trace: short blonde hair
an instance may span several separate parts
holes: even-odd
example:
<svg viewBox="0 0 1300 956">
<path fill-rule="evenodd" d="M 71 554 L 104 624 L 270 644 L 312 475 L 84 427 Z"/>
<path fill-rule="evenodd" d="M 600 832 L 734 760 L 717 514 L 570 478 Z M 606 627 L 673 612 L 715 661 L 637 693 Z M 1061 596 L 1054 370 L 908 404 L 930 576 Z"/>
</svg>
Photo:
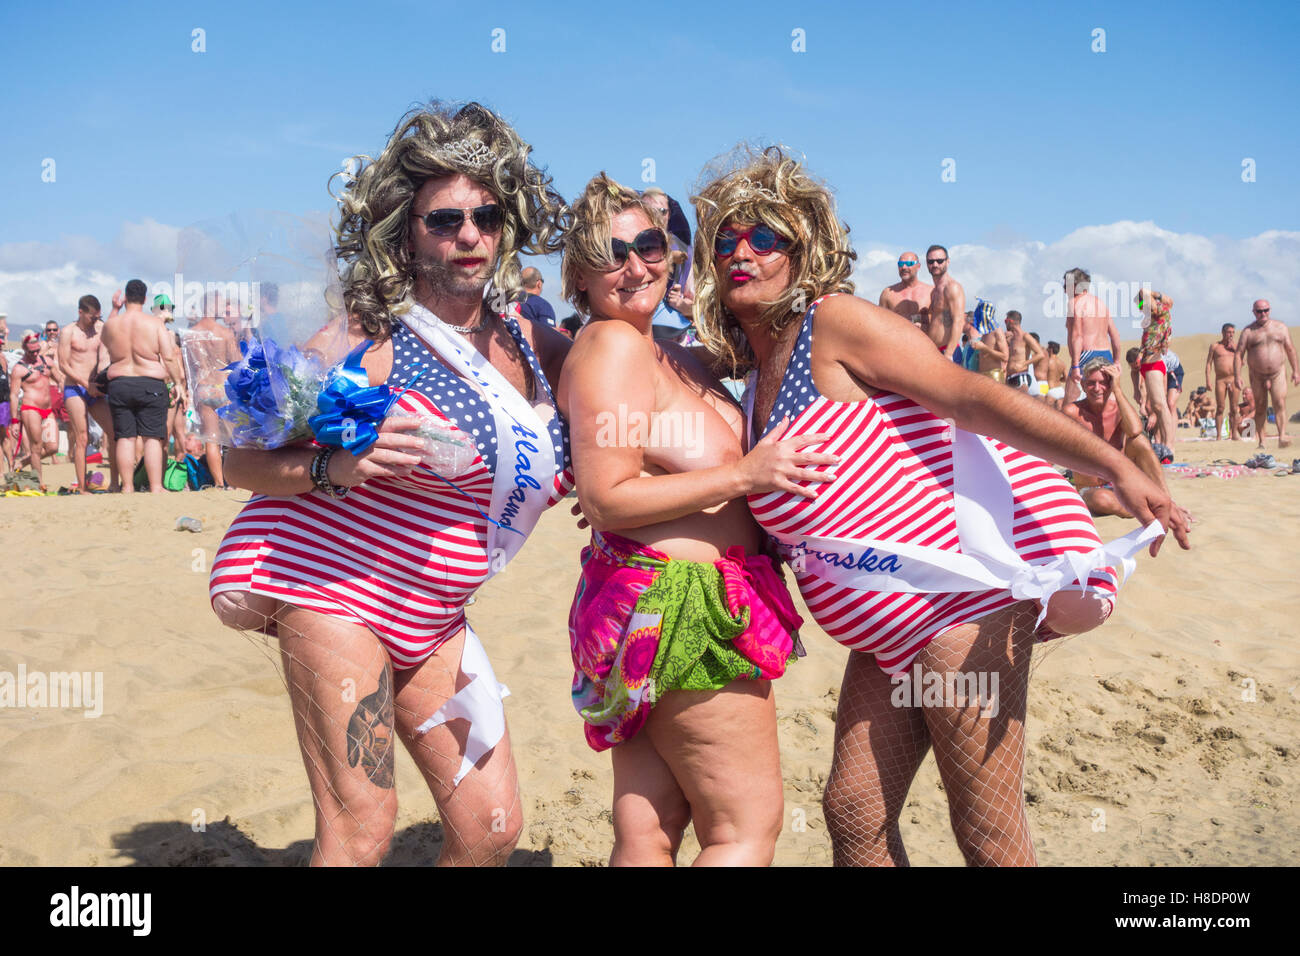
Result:
<svg viewBox="0 0 1300 956">
<path fill-rule="evenodd" d="M 776 334 L 798 318 L 814 299 L 831 292 L 853 292 L 855 286 L 849 278 L 856 255 L 848 241 L 849 228 L 839 220 L 830 187 L 811 176 L 801 162 L 776 145 L 761 149 L 743 144 L 706 165 L 699 180 L 703 185 L 692 198 L 698 222 L 694 253 L 696 335 L 712 353 L 730 362 L 734 370 L 752 364 L 753 356 L 739 324 L 721 302 L 714 244 L 721 227 L 731 221 L 764 223 L 792 242 L 786 253 L 790 261 L 792 283 L 763 313 L 762 320 Z"/>
<path fill-rule="evenodd" d="M 583 193 L 571 207 L 572 219 L 563 241 L 564 255 L 561 274 L 562 295 L 582 316 L 590 316 L 590 308 L 587 292 L 579 288 L 578 282 L 582 272 L 607 269 L 612 266 L 611 223 L 614 217 L 630 209 L 641 209 L 652 227 L 662 229 L 662 224 L 647 206 L 642 195 L 610 178 L 603 170 L 587 184 Z"/>
</svg>

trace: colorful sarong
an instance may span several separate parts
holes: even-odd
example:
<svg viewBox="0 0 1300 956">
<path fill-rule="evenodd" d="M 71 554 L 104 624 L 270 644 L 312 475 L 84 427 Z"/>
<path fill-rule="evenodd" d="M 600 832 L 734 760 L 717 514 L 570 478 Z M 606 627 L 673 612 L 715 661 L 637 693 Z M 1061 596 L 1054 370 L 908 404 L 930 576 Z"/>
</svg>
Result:
<svg viewBox="0 0 1300 956">
<path fill-rule="evenodd" d="M 630 739 L 642 728 L 657 700 L 670 690 L 717 690 L 738 679 L 755 680 L 780 678 L 794 652 L 795 633 L 802 623 L 775 564 L 764 555 L 747 555 L 736 546 L 713 564 L 676 560 L 651 547 L 612 533 L 593 533 L 592 544 L 581 553 L 582 571 L 568 621 L 575 670 L 572 692 L 574 705 L 584 720 L 587 743 L 598 752 Z"/>
</svg>

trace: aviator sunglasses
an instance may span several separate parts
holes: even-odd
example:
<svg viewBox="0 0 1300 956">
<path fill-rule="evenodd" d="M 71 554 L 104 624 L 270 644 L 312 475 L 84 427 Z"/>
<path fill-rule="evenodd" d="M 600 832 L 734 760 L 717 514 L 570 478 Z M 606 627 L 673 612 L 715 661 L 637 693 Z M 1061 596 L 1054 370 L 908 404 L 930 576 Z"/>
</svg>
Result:
<svg viewBox="0 0 1300 956">
<path fill-rule="evenodd" d="M 715 254 L 720 257 L 726 257 L 734 254 L 741 240 L 746 240 L 754 254 L 765 255 L 779 249 L 786 249 L 790 244 L 790 240 L 784 238 L 767 225 L 759 224 L 743 232 L 727 229 L 721 230 L 715 239 Z"/>
<path fill-rule="evenodd" d="M 667 238 L 661 230 L 652 228 L 644 230 L 636 235 L 630 242 L 611 237 L 610 243 L 612 267 L 610 271 L 621 267 L 627 263 L 630 253 L 634 252 L 643 263 L 656 264 L 663 261 L 667 252 Z"/>
<path fill-rule="evenodd" d="M 476 229 L 483 233 L 497 233 L 504 225 L 504 214 L 501 207 L 494 203 L 471 208 L 444 208 L 434 209 L 425 214 L 417 216 L 433 234 L 443 237 L 455 235 L 463 225 L 466 213 L 470 214 Z"/>
</svg>

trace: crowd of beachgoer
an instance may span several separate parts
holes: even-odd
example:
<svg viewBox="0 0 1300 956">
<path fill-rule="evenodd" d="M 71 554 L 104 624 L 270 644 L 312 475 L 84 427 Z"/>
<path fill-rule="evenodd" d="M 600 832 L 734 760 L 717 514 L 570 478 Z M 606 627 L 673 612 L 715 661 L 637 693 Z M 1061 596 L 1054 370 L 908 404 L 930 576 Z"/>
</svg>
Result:
<svg viewBox="0 0 1300 956">
<path fill-rule="evenodd" d="M 342 193 L 336 234 L 348 336 L 369 385 L 401 391 L 371 444 L 353 453 L 329 443 L 201 450 L 215 482 L 253 491 L 213 558 L 210 603 L 222 623 L 277 639 L 316 816 L 313 864 L 378 864 L 387 852 L 395 825 L 394 752 L 399 740 L 422 771 L 443 822 L 442 865 L 503 863 L 521 833 L 521 796 L 498 684 L 465 611 L 479 585 L 506 568 L 546 510 L 577 491 L 576 513 L 591 530 L 569 619 L 575 711 L 588 746 L 612 754 L 614 864 L 673 864 L 688 824 L 702 845 L 697 864 L 770 863 L 784 815 L 773 684 L 803 650 L 783 568 L 789 568 L 816 623 L 849 649 L 823 806 L 837 864 L 906 864 L 898 820 L 921 760 L 934 751 L 958 844 L 969 864 L 1028 865 L 1036 860 L 1024 806 L 1025 721 L 1031 652 L 1036 642 L 1093 630 L 1109 618 L 1137 550 L 1157 551 L 1166 533 L 1187 549 L 1191 517 L 1170 498 L 1148 430 L 1167 439 L 1170 297 L 1145 290 L 1136 304 L 1148 320 L 1136 368 L 1151 424 L 1119 388 L 1115 326 L 1079 269 L 1068 273 L 1065 357 L 981 300 L 969 311 L 943 245 L 926 250 L 933 286 L 915 282 L 920 256 L 899 256 L 900 281 L 874 304 L 851 294 L 854 253 L 829 188 L 781 148 L 739 148 L 706 168 L 695 203 L 694 243 L 670 197 L 595 175 L 571 206 L 557 193 L 516 130 L 488 108 L 475 103 L 413 109 Z M 124 479 L 142 457 L 151 489 L 167 442 L 167 385 L 203 436 L 224 399 L 219 380 L 185 372 L 162 302 L 133 279 L 104 321 L 93 296 L 54 338 L 64 403 L 107 400 L 106 435 Z M 189 324 L 186 352 L 211 351 L 194 369 L 220 369 L 247 333 L 237 306 L 213 300 Z M 566 335 L 519 256 L 563 253 L 562 294 L 581 318 Z M 420 416 L 441 419 L 473 446 L 472 462 L 444 472 L 425 465 Z M 57 374 L 35 346 L 11 370 L 37 431 Z M 1104 545 L 1088 511 L 1136 518 L 1132 533 Z M 1261 351 L 1276 337 L 1264 306 L 1244 338 Z M 1254 390 L 1286 384 L 1248 352 Z M 991 698 L 969 681 L 994 676 Z M 742 402 L 723 383 L 745 377 Z"/>
</svg>

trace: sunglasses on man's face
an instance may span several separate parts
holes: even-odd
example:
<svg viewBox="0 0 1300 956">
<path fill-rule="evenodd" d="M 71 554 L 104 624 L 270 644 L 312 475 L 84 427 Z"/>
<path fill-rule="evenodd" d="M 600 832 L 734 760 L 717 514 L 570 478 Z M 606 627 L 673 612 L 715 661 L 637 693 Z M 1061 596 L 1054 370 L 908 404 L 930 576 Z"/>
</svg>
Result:
<svg viewBox="0 0 1300 956">
<path fill-rule="evenodd" d="M 759 224 L 743 232 L 728 228 L 720 231 L 715 240 L 715 254 L 720 257 L 726 257 L 734 254 L 741 240 L 746 240 L 754 254 L 765 255 L 779 249 L 786 249 L 791 241 L 781 236 L 772 228 L 764 224 Z"/>
<path fill-rule="evenodd" d="M 1268 314 L 1270 311 L 1270 309 L 1254 309 L 1254 314 Z"/>
<path fill-rule="evenodd" d="M 942 264 L 948 260 L 945 258 L 927 258 L 926 262 L 928 266 L 929 265 Z"/>
<path fill-rule="evenodd" d="M 611 264 L 610 272 L 627 264 L 630 253 L 635 253 L 642 262 L 648 264 L 656 264 L 663 261 L 667 253 L 667 238 L 660 229 L 647 229 L 637 234 L 630 242 L 617 238 L 610 238 Z"/>
<path fill-rule="evenodd" d="M 918 265 L 917 260 L 899 260 L 897 264 L 899 268 L 908 267 L 913 267 Z"/>
<path fill-rule="evenodd" d="M 441 237 L 452 236 L 459 232 L 465 220 L 465 214 L 469 213 L 476 228 L 483 233 L 497 233 L 504 225 L 504 214 L 502 208 L 495 203 L 469 208 L 438 208 L 416 217 L 421 219 L 430 232 Z"/>
</svg>

